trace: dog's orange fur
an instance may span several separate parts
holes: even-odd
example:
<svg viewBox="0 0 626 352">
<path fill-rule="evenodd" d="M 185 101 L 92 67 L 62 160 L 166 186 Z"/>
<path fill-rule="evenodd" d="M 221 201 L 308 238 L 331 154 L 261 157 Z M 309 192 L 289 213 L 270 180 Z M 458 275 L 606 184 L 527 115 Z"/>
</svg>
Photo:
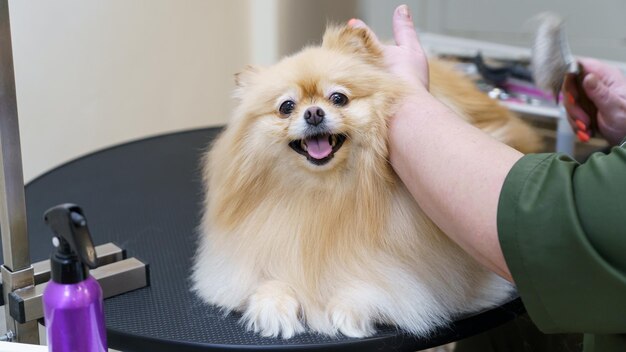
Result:
<svg viewBox="0 0 626 352">
<path fill-rule="evenodd" d="M 510 287 L 506 282 L 485 270 L 445 236 L 424 214 L 388 164 L 387 125 L 398 100 L 410 93 L 401 80 L 386 71 L 380 49 L 365 30 L 346 27 L 332 27 L 327 30 L 321 47 L 311 47 L 268 68 L 249 67 L 237 76 L 239 104 L 229 124 L 213 145 L 205 161 L 206 200 L 200 240 L 193 273 L 194 289 L 206 302 L 243 313 L 242 319 L 249 328 L 264 335 L 290 337 L 304 330 L 305 325 L 316 331 L 329 334 L 340 332 L 350 336 L 372 335 L 375 322 L 394 324 L 412 333 L 424 334 L 461 313 L 492 306 L 507 297 Z M 497 138 L 525 152 L 531 151 L 538 146 L 538 138 L 528 126 L 480 92 L 470 82 L 440 62 L 432 61 L 430 91 L 471 123 Z M 320 106 L 327 112 L 326 119 L 337 132 L 347 134 L 348 138 L 329 163 L 321 166 L 311 164 L 288 146 L 289 142 L 301 138 L 302 113 L 310 105 Z M 350 103 L 342 108 L 328 102 L 328 91 L 337 87 L 348 92 Z M 278 114 L 277 105 L 285 94 L 297 100 L 297 109 L 288 117 Z"/>
</svg>

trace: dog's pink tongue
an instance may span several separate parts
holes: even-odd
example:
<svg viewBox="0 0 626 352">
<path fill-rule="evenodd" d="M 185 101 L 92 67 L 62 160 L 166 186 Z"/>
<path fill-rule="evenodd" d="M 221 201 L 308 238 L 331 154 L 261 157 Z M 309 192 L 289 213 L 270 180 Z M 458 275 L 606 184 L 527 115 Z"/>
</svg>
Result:
<svg viewBox="0 0 626 352">
<path fill-rule="evenodd" d="M 312 157 L 316 159 L 323 159 L 332 153 L 332 148 L 330 144 L 328 139 L 329 139 L 327 135 L 320 136 L 309 138 L 305 140 L 307 147 L 308 154 Z"/>
</svg>

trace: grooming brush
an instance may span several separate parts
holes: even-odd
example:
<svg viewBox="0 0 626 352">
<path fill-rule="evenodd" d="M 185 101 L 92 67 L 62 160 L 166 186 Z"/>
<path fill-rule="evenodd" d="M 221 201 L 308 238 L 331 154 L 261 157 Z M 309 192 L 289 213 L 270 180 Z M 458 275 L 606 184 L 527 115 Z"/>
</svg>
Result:
<svg viewBox="0 0 626 352">
<path fill-rule="evenodd" d="M 546 12 L 538 17 L 540 23 L 537 29 L 532 53 L 531 62 L 534 80 L 538 87 L 553 93 L 557 104 L 558 104 L 561 91 L 564 98 L 577 105 L 589 116 L 590 121 L 589 128 L 584 131 L 582 138 L 579 129 L 579 138 L 584 141 L 593 135 L 597 130 L 597 122 L 596 118 L 597 108 L 587 95 L 582 85 L 583 80 L 586 74 L 584 67 L 576 60 L 571 51 L 564 28 L 564 21 L 556 15 Z"/>
</svg>

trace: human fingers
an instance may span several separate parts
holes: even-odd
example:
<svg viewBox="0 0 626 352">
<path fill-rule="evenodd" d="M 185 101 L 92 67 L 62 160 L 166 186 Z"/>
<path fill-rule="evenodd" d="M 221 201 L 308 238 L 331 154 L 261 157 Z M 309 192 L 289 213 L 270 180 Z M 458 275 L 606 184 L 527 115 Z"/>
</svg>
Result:
<svg viewBox="0 0 626 352">
<path fill-rule="evenodd" d="M 574 79 L 566 79 L 563 85 L 563 104 L 566 110 L 568 121 L 573 130 L 581 141 L 585 142 L 589 140 L 590 136 L 589 130 L 591 121 L 591 118 L 588 114 L 577 102 L 582 92 L 579 92 L 579 88 Z"/>
<path fill-rule="evenodd" d="M 613 145 L 618 143 L 620 139 L 626 135 L 626 98 L 625 93 L 626 87 L 616 84 L 610 86 L 593 74 L 588 74 L 583 80 L 583 88 L 589 97 L 597 107 L 598 112 L 597 117 L 598 129 L 607 141 Z M 624 79 L 621 75 L 616 79 Z"/>
<path fill-rule="evenodd" d="M 564 103 L 565 108 L 567 112 L 567 119 L 570 125 L 575 133 L 579 139 L 584 142 L 588 141 L 590 137 L 589 132 L 589 128 L 590 120 L 588 116 L 584 111 L 584 110 L 577 105 L 574 104 Z"/>
<path fill-rule="evenodd" d="M 604 83 L 596 74 L 590 73 L 583 80 L 583 87 L 588 96 L 594 103 L 601 113 L 606 116 L 612 116 L 623 115 L 626 111 L 626 102 L 623 97 L 617 94 Z"/>
</svg>

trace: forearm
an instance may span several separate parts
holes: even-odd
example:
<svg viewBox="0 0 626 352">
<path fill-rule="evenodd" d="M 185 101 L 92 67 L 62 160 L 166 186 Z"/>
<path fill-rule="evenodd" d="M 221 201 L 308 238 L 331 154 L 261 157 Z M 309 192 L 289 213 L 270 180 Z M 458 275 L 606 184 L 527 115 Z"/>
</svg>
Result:
<svg viewBox="0 0 626 352">
<path fill-rule="evenodd" d="M 521 153 L 493 139 L 474 127 L 463 121 L 428 93 L 424 92 L 407 99 L 391 121 L 390 130 L 390 158 L 393 167 L 424 211 L 445 233 L 481 263 L 511 281 L 498 239 L 497 228 L 497 209 L 500 192 L 506 176 L 515 163 L 522 157 Z"/>
</svg>

